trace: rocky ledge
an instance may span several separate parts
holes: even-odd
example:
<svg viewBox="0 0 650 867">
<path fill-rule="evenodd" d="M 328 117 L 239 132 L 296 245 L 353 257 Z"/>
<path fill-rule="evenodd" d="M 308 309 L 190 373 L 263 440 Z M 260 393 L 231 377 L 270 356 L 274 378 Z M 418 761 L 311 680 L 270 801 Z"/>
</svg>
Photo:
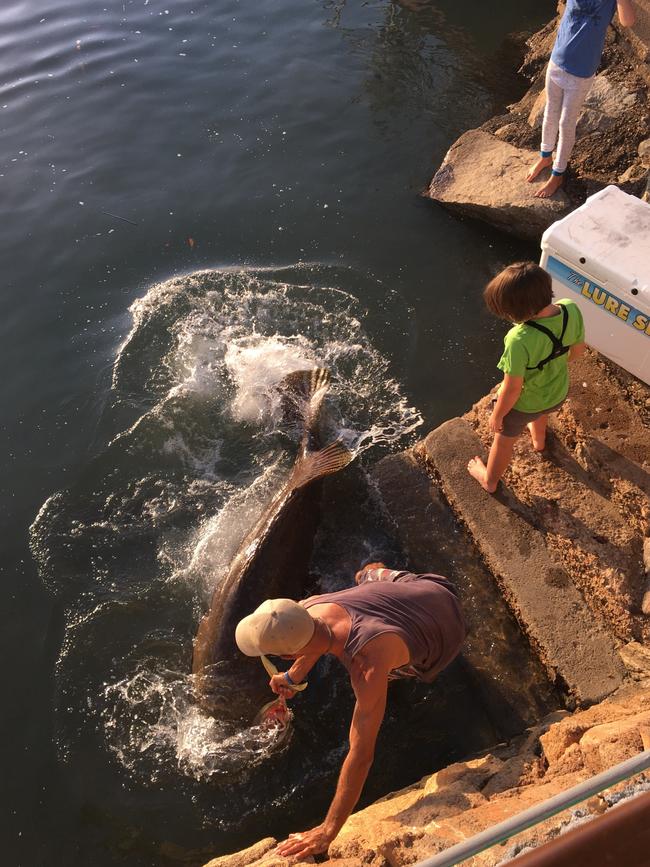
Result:
<svg viewBox="0 0 650 867">
<path fill-rule="evenodd" d="M 424 572 L 439 563 L 448 529 L 442 527 L 440 503 L 444 500 L 464 527 L 473 546 L 472 557 L 485 563 L 485 580 L 496 583 L 547 672 L 574 712 L 557 711 L 505 744 L 446 768 L 352 815 L 330 848 L 329 862 L 340 867 L 397 867 L 421 860 L 650 747 L 650 435 L 650 388 L 592 351 L 572 365 L 573 379 L 568 401 L 553 419 L 546 451 L 540 455 L 521 436 L 512 463 L 496 495 L 487 495 L 466 471 L 467 459 L 478 453 L 485 457 L 491 438 L 487 427 L 489 395 L 477 403 L 465 416 L 445 422 L 412 449 L 383 459 L 372 472 L 411 568 Z M 275 840 L 268 837 L 245 851 L 211 860 L 208 867 L 276 867 L 289 863 L 274 854 Z M 509 844 L 511 857 L 525 845 L 536 845 L 557 835 L 568 814 L 537 827 Z M 473 605 L 480 588 L 459 584 L 473 634 L 480 632 L 481 605 Z M 602 812 L 618 797 L 612 790 L 581 808 L 583 813 Z M 485 867 L 499 863 L 507 856 L 502 846 L 468 862 Z M 474 637 L 465 651 L 477 667 L 484 651 Z M 458 569 L 464 569 L 458 536 L 451 540 Z M 493 639 L 489 654 L 499 656 L 500 649 Z"/>
<path fill-rule="evenodd" d="M 578 121 L 576 145 L 564 188 L 549 201 L 534 198 L 535 189 L 548 174 L 541 173 L 538 183 L 527 183 L 526 172 L 538 154 L 544 105 L 544 76 L 560 16 L 527 41 L 527 51 L 520 71 L 530 82 L 530 87 L 520 101 L 508 107 L 508 111 L 465 133 L 452 145 L 425 194 L 455 213 L 480 219 L 513 235 L 538 241 L 541 234 L 550 224 L 584 202 L 585 198 L 609 184 L 616 184 L 629 193 L 650 198 L 650 0 L 636 0 L 638 22 L 633 29 L 610 28 L 601 67 Z"/>
<path fill-rule="evenodd" d="M 502 745 L 485 754 L 452 765 L 407 788 L 386 797 L 350 818 L 331 847 L 328 863 L 340 867 L 398 867 L 412 865 L 561 792 L 650 747 L 650 679 L 642 684 L 623 690 L 601 704 L 579 713 L 555 712 L 511 745 Z M 569 810 L 518 836 L 508 847 L 498 846 L 466 862 L 473 867 L 491 867 L 556 836 L 576 814 L 582 818 L 601 814 L 617 801 L 629 782 L 609 789 L 604 796 L 596 796 L 577 810 Z M 277 840 L 268 838 L 237 854 L 214 859 L 205 867 L 284 867 L 290 862 L 273 854 Z"/>
</svg>

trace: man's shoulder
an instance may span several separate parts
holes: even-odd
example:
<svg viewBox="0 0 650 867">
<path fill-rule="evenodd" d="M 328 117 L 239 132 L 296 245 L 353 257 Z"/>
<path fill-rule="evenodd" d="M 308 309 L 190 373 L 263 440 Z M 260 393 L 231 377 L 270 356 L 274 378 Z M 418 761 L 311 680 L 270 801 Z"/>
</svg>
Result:
<svg viewBox="0 0 650 867">
<path fill-rule="evenodd" d="M 408 647 L 404 639 L 396 632 L 391 630 L 379 634 L 370 639 L 359 652 L 355 655 L 355 659 L 368 674 L 384 676 L 393 668 L 404 663 L 402 657 L 406 656 L 408 662 L 409 652 Z M 397 657 L 401 661 L 396 661 Z"/>
</svg>

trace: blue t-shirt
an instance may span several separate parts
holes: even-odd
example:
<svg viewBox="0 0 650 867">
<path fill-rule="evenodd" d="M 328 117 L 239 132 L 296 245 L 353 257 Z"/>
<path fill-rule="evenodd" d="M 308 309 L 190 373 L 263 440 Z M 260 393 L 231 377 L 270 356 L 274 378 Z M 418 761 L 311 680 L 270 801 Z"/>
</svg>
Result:
<svg viewBox="0 0 650 867">
<path fill-rule="evenodd" d="M 558 32 L 550 59 L 558 66 L 570 74 L 587 79 L 595 74 L 599 66 L 604 46 L 607 28 L 613 17 L 616 7 L 616 0 L 567 0 L 567 5 Z"/>
</svg>

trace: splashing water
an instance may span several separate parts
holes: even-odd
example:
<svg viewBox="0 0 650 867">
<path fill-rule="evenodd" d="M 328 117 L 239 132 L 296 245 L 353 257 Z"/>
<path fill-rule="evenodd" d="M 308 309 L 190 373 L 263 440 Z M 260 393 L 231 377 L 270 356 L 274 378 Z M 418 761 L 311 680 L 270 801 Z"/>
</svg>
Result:
<svg viewBox="0 0 650 867">
<path fill-rule="evenodd" d="M 189 666 L 191 638 L 207 600 L 225 572 L 243 536 L 281 484 L 292 458 L 285 432 L 280 435 L 281 409 L 276 386 L 288 372 L 318 366 L 328 367 L 333 377 L 327 407 L 334 433 L 359 454 L 402 441 L 422 423 L 390 373 L 390 360 L 369 340 L 365 324 L 369 316 L 352 293 L 335 286 L 341 271 L 300 266 L 280 271 L 204 271 L 157 284 L 131 306 L 133 327 L 116 355 L 110 401 L 105 418 L 107 446 L 83 468 L 78 484 L 47 499 L 31 529 L 32 548 L 46 584 L 65 601 L 67 625 L 57 676 L 66 704 L 57 738 L 63 753 L 72 750 L 75 733 L 92 719 L 99 720 L 104 744 L 123 767 L 151 782 L 172 771 L 196 780 L 248 773 L 271 754 L 288 746 L 291 727 L 256 725 L 237 732 L 203 715 L 194 702 Z M 379 314 L 398 336 L 407 330 L 402 303 L 380 284 L 374 284 Z"/>
<path fill-rule="evenodd" d="M 199 780 L 213 777 L 248 774 L 269 755 L 288 745 L 291 735 L 291 726 L 261 721 L 235 732 L 218 720 L 204 715 L 195 702 L 189 677 L 178 672 L 153 670 L 146 668 L 106 686 L 98 698 L 97 706 L 104 723 L 108 745 L 120 762 L 130 771 L 139 773 L 144 759 L 153 770 L 173 762 L 180 772 Z"/>
</svg>

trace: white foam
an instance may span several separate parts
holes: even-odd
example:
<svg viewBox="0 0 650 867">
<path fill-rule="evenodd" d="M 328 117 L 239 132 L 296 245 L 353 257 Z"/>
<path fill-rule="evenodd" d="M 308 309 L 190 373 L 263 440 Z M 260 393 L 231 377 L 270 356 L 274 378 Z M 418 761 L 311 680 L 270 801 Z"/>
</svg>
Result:
<svg viewBox="0 0 650 867">
<path fill-rule="evenodd" d="M 276 387 L 285 376 L 293 371 L 311 368 L 318 365 L 313 349 L 302 336 L 287 340 L 275 335 L 269 338 L 253 336 L 235 340 L 226 348 L 225 363 L 237 391 L 231 402 L 231 412 L 235 419 L 259 424 L 265 417 L 277 418 L 279 396 Z"/>
<path fill-rule="evenodd" d="M 191 676 L 169 671 L 158 672 L 140 670 L 112 684 L 107 684 L 97 701 L 104 724 L 105 738 L 116 758 L 130 771 L 155 783 L 156 767 L 172 761 L 182 773 L 199 780 L 229 774 L 240 775 L 288 744 L 291 736 L 291 728 L 256 725 L 234 732 L 218 720 L 203 714 L 193 699 Z"/>
</svg>

